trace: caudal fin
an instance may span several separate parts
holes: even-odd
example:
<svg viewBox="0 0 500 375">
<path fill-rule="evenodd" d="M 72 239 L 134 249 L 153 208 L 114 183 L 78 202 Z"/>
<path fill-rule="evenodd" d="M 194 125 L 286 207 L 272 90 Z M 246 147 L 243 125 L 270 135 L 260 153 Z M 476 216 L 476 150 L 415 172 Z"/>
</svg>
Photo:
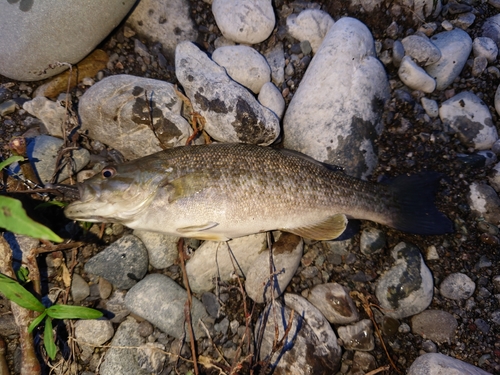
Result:
<svg viewBox="0 0 500 375">
<path fill-rule="evenodd" d="M 431 172 L 427 172 L 410 176 L 403 175 L 396 178 L 389 183 L 394 190 L 398 211 L 393 218 L 392 226 L 397 229 L 405 232 L 422 235 L 436 235 L 454 232 L 452 221 L 437 209 L 435 205 L 435 196 L 441 176 L 439 173 Z"/>
</svg>

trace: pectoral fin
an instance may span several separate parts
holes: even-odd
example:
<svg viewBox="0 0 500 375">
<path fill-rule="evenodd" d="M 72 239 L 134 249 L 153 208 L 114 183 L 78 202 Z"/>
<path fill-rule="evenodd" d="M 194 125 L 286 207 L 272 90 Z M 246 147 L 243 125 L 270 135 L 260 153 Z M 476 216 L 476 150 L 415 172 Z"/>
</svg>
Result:
<svg viewBox="0 0 500 375">
<path fill-rule="evenodd" d="M 302 237 L 314 240 L 330 240 L 334 239 L 338 237 L 343 233 L 346 228 L 348 220 L 344 214 L 339 214 L 332 216 L 323 221 L 307 226 L 296 228 L 284 228 L 281 230 L 295 234 Z"/>
<path fill-rule="evenodd" d="M 168 184 L 172 191 L 169 197 L 169 204 L 177 200 L 184 198 L 188 198 L 200 192 L 207 187 L 206 182 L 208 179 L 206 174 L 202 172 L 195 173 L 190 173 L 184 176 L 179 177 L 174 180 L 168 182 Z"/>
</svg>

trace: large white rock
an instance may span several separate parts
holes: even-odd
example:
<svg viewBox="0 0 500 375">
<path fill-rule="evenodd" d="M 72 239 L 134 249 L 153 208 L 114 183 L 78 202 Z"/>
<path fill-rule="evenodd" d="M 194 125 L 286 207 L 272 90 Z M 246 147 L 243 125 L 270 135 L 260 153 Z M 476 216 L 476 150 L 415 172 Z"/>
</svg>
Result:
<svg viewBox="0 0 500 375">
<path fill-rule="evenodd" d="M 284 143 L 285 147 L 302 152 L 318 160 L 345 167 L 348 174 L 360 177 L 367 177 L 377 164 L 377 156 L 373 143 L 382 130 L 381 115 L 385 102 L 389 97 L 389 86 L 384 67 L 376 57 L 374 42 L 371 33 L 365 25 L 356 19 L 346 17 L 341 19 L 332 26 L 321 46 L 312 60 L 286 112 L 284 119 Z"/>
<path fill-rule="evenodd" d="M 193 43 L 183 42 L 178 45 L 175 58 L 176 75 L 190 100 L 194 110 L 205 118 L 204 130 L 212 137 L 218 141 L 268 145 L 276 140 L 280 131 L 279 119 L 271 110 L 261 105 L 256 99 L 253 94 L 230 78 L 223 67 L 219 66 L 197 47 Z"/>
<path fill-rule="evenodd" d="M 218 48 L 212 53 L 212 60 L 226 69 L 227 74 L 234 80 L 257 94 L 259 93 L 262 87 L 266 82 L 270 82 L 271 70 L 265 58 L 261 54 L 251 47 L 242 45 L 236 46 L 226 46 Z"/>
<path fill-rule="evenodd" d="M 489 110 L 485 103 L 474 94 L 468 91 L 464 91 L 443 102 L 439 110 L 439 115 L 444 124 L 451 127 L 457 133 L 458 137 L 463 144 L 478 150 L 488 150 L 498 138 L 498 133 Z"/>
<path fill-rule="evenodd" d="M 477 367 L 452 357 L 450 357 L 440 353 L 426 353 L 417 358 L 413 363 L 408 370 L 408 375 L 491 375 L 491 374 Z"/>
<path fill-rule="evenodd" d="M 106 78 L 89 88 L 81 98 L 79 104 L 79 113 L 82 125 L 82 130 L 87 130 L 90 137 L 118 150 L 128 159 L 133 159 L 148 155 L 163 149 L 162 145 L 167 148 L 177 146 L 184 145 L 192 130 L 189 124 L 180 114 L 182 103 L 174 90 L 174 86 L 170 83 L 162 81 L 127 75 L 114 75 Z M 155 132 L 151 129 L 151 125 L 155 128 Z"/>
<path fill-rule="evenodd" d="M 188 0 L 141 0 L 135 8 L 127 20 L 127 24 L 139 34 L 154 42 L 161 42 L 163 48 L 169 55 L 173 56 L 177 45 L 182 41 L 195 41 L 199 35 L 190 16 L 190 5 Z"/>
<path fill-rule="evenodd" d="M 427 66 L 425 69 L 429 75 L 435 79 L 437 84 L 436 87 L 437 90 L 443 90 L 447 88 L 461 72 L 465 64 L 472 49 L 472 40 L 466 32 L 460 29 L 452 29 L 454 30 L 442 32 L 433 36 L 431 39 L 432 43 L 441 51 L 441 59 L 435 63 Z"/>
<path fill-rule="evenodd" d="M 252 44 L 260 43 L 269 37 L 275 25 L 275 17 L 271 0 L 214 0 L 212 4 L 212 10 L 216 23 L 224 37 L 239 43 Z"/>
<path fill-rule="evenodd" d="M 98 2 L 91 0 L 68 0 L 62 4 L 56 0 L 46 0 L 44 1 L 23 1 L 19 2 L 5 1 L 0 1 L 0 74 L 12 79 L 23 81 L 33 81 L 45 79 L 67 69 L 67 66 L 56 66 L 57 62 L 74 64 L 78 62 L 93 50 L 121 21 L 137 0 L 114 0 Z"/>
<path fill-rule="evenodd" d="M 293 14 L 288 17 L 286 21 L 289 34 L 300 41 L 309 41 L 313 52 L 316 53 L 328 31 L 333 26 L 334 22 L 333 18 L 327 13 L 318 9 L 307 9 L 298 14 Z"/>
</svg>

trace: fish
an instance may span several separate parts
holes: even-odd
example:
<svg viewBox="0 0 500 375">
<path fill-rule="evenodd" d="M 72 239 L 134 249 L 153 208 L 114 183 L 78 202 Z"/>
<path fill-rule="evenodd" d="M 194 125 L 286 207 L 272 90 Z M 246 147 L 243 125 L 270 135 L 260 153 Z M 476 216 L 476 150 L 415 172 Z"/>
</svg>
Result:
<svg viewBox="0 0 500 375">
<path fill-rule="evenodd" d="M 436 208 L 434 201 L 441 175 L 435 172 L 397 177 L 389 183 L 374 183 L 354 178 L 334 167 L 292 150 L 245 144 L 209 144 L 176 147 L 120 164 L 108 164 L 100 173 L 78 185 L 80 198 L 67 206 L 64 211 L 69 220 L 120 223 L 130 228 L 204 240 L 223 241 L 252 234 L 277 230 L 291 233 L 313 240 L 329 240 L 337 238 L 345 231 L 348 221 L 354 219 L 373 221 L 405 232 L 422 235 L 435 235 L 453 232 L 452 221 Z"/>
</svg>

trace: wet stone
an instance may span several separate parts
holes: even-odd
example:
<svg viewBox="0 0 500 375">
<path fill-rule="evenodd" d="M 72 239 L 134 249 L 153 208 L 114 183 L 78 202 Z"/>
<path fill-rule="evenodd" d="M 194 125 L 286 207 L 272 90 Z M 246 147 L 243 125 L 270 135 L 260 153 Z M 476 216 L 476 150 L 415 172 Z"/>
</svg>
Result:
<svg viewBox="0 0 500 375">
<path fill-rule="evenodd" d="M 342 285 L 335 283 L 328 283 L 314 286 L 309 292 L 306 298 L 317 308 L 318 308 L 330 323 L 337 324 L 346 324 L 354 322 L 359 319 L 358 311 L 347 290 Z"/>
<path fill-rule="evenodd" d="M 367 319 L 364 319 L 352 325 L 338 327 L 338 334 L 343 343 L 343 345 L 346 350 L 369 351 L 373 350 L 375 346 L 374 338 L 373 333 L 373 326 L 371 320 Z"/>
</svg>

